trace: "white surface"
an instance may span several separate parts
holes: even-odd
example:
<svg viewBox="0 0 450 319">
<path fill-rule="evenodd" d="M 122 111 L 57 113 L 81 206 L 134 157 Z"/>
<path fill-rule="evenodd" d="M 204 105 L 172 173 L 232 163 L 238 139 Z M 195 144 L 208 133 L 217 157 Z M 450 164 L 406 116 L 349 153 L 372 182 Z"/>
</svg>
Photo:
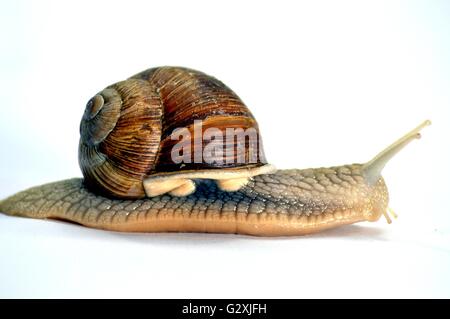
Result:
<svg viewBox="0 0 450 319">
<path fill-rule="evenodd" d="M 386 167 L 384 174 L 391 196 L 391 207 L 401 216 L 391 226 L 382 221 L 347 227 L 307 237 L 271 239 L 229 235 L 192 234 L 123 234 L 93 230 L 59 222 L 31 220 L 0 215 L 0 297 L 287 297 L 450 297 L 450 207 L 448 197 L 450 178 L 449 126 L 450 116 L 450 3 L 446 1 L 301 2 L 297 1 L 251 2 L 234 1 L 216 2 L 86 2 L 13 1 L 0 3 L 0 98 L 1 102 L 0 133 L 0 198 L 34 185 L 80 175 L 77 162 L 78 124 L 88 99 L 104 87 L 149 67 L 161 65 L 183 65 L 213 74 L 235 90 L 252 110 L 262 129 L 268 160 L 280 168 L 336 165 L 368 160 L 380 150 L 425 119 L 430 118 L 434 124 L 424 131 L 423 139 L 412 144 Z"/>
</svg>

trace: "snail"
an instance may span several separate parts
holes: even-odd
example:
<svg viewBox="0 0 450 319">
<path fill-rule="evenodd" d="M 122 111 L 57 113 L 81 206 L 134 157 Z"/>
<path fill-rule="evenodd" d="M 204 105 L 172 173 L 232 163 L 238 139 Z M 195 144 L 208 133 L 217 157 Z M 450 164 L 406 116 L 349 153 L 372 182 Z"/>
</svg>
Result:
<svg viewBox="0 0 450 319">
<path fill-rule="evenodd" d="M 79 164 L 84 178 L 74 178 L 31 188 L 0 201 L 0 211 L 9 215 L 62 220 L 100 229 L 133 232 L 202 232 L 231 233 L 266 236 L 303 235 L 343 225 L 364 221 L 376 221 L 383 215 L 390 224 L 387 187 L 380 173 L 386 163 L 407 144 L 420 136 L 419 130 L 431 123 L 427 120 L 395 142 L 368 162 L 327 168 L 277 170 L 266 161 L 258 125 L 253 115 L 237 95 L 220 81 L 199 71 L 178 67 L 159 67 L 146 70 L 127 79 L 107 87 L 88 101 L 80 125 Z"/>
</svg>

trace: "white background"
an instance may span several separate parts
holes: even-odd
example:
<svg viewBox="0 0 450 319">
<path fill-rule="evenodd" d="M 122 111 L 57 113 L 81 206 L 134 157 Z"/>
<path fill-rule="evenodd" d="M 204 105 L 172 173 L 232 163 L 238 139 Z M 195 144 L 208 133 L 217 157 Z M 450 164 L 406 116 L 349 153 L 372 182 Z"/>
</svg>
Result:
<svg viewBox="0 0 450 319">
<path fill-rule="evenodd" d="M 238 93 L 259 121 L 269 161 L 280 168 L 326 166 L 365 161 L 423 120 L 431 119 L 434 125 L 424 130 L 422 140 L 413 143 L 393 160 L 383 172 L 392 197 L 390 205 L 400 216 L 391 226 L 383 220 L 346 227 L 311 236 L 291 238 L 258 238 L 230 235 L 200 234 L 126 234 L 93 230 L 58 222 L 31 220 L 0 215 L 0 297 L 182 297 L 187 298 L 206 297 L 285 298 L 318 297 L 450 297 L 449 115 L 450 101 L 450 1 L 229 1 L 122 1 L 1 1 L 0 5 L 0 150 L 0 199 L 30 186 L 80 175 L 77 160 L 78 127 L 87 100 L 104 87 L 150 67 L 162 65 L 179 65 L 201 70 L 217 77 Z"/>
</svg>

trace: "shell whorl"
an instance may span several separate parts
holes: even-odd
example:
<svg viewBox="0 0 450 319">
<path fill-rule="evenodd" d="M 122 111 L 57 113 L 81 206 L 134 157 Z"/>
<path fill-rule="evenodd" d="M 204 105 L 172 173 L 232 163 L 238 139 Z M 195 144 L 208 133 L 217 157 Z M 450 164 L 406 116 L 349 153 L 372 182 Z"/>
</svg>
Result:
<svg viewBox="0 0 450 319">
<path fill-rule="evenodd" d="M 144 197 L 145 193 L 142 184 L 143 178 L 154 168 L 155 160 L 159 147 L 161 132 L 162 107 L 158 94 L 147 81 L 134 79 L 130 79 L 113 85 L 105 89 L 89 101 L 80 125 L 79 163 L 88 187 L 108 196 L 128 198 L 135 198 Z M 98 103 L 102 103 L 102 98 L 104 102 L 98 111 Z"/>
</svg>

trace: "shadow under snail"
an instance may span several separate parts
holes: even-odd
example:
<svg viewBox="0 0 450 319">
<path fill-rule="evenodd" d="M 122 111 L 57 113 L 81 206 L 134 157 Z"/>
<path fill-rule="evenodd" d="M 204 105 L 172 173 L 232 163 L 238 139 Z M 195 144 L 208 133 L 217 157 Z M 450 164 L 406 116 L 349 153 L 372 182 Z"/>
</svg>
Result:
<svg viewBox="0 0 450 319">
<path fill-rule="evenodd" d="M 0 202 L 0 211 L 10 215 L 64 220 L 95 228 L 118 231 L 141 232 L 200 232 L 231 233 L 268 236 L 300 235 L 362 221 L 377 221 L 383 214 L 390 223 L 388 212 L 388 190 L 380 173 L 388 160 L 412 140 L 420 137 L 419 131 L 431 122 L 426 121 L 387 148 L 367 163 L 326 168 L 277 170 L 266 162 L 256 120 L 237 95 L 220 81 L 201 72 L 181 67 L 159 67 L 149 69 L 108 87 L 88 101 L 80 126 L 79 163 L 84 177 L 65 180 L 31 188 L 16 194 Z M 253 140 L 250 134 L 224 139 L 231 130 L 239 133 L 251 131 Z M 207 148 L 211 151 L 207 159 L 201 158 Z M 179 128 L 185 128 L 175 139 L 173 134 Z M 179 147 L 178 158 L 174 159 L 174 150 Z"/>
</svg>

